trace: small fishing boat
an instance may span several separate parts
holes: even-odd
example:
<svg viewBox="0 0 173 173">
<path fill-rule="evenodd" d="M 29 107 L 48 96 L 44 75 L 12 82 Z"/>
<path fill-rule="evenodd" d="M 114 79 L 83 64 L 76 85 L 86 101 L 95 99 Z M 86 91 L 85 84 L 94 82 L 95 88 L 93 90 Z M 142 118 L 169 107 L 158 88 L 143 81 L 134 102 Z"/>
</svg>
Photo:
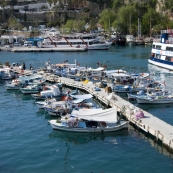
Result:
<svg viewBox="0 0 173 173">
<path fill-rule="evenodd" d="M 7 82 L 5 86 L 7 90 L 19 90 L 19 89 L 24 87 L 30 84 L 34 84 L 40 86 L 44 84 L 45 83 L 45 79 L 42 79 L 40 75 L 33 75 L 29 76 L 26 76 L 20 77 L 16 79 L 14 79 L 10 82 Z"/>
<path fill-rule="evenodd" d="M 134 87 L 129 85 L 116 85 L 112 87 L 112 90 L 115 92 L 123 93 L 132 92 L 134 91 Z"/>
<path fill-rule="evenodd" d="M 145 95 L 140 96 L 136 96 L 136 99 L 138 103 L 143 104 L 162 104 L 173 103 L 173 95 L 172 95 L 170 91 L 170 93 L 168 92 L 160 92 L 153 94 L 153 93 Z"/>
<path fill-rule="evenodd" d="M 59 87 L 55 85 L 50 85 L 52 86 L 47 86 L 43 88 L 44 91 L 39 92 L 41 93 L 35 94 L 31 94 L 34 99 L 39 100 L 45 100 L 47 98 L 53 98 L 60 99 L 62 97 L 62 93 L 60 92 Z"/>
<path fill-rule="evenodd" d="M 42 86 L 34 85 L 36 84 L 32 84 L 25 87 L 21 88 L 20 87 L 20 91 L 24 94 L 31 94 L 38 93 L 44 88 Z"/>
<path fill-rule="evenodd" d="M 75 132 L 95 133 L 97 132 L 101 133 L 106 132 L 110 132 L 120 130 L 126 128 L 128 128 L 128 121 L 120 120 L 118 122 L 117 116 L 117 112 L 116 108 L 111 108 L 109 109 L 104 109 L 106 110 L 98 109 L 93 109 L 85 111 L 81 110 L 77 111 L 73 111 L 70 115 L 63 117 L 59 120 L 49 120 L 49 122 L 53 129 L 66 131 Z"/>
</svg>

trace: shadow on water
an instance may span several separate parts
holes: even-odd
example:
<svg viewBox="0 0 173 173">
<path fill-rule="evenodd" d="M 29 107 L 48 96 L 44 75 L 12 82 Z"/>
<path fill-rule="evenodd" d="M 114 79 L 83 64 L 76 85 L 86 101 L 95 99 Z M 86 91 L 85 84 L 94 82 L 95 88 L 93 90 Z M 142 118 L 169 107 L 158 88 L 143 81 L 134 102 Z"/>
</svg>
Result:
<svg viewBox="0 0 173 173">
<path fill-rule="evenodd" d="M 144 131 L 137 130 L 137 128 L 133 126 L 129 125 L 129 129 L 128 130 L 130 135 L 137 137 L 135 138 L 140 138 L 145 140 L 145 141 L 149 142 L 151 146 L 157 150 L 159 151 L 157 152 L 164 154 L 164 155 L 169 157 L 172 158 L 173 158 L 173 154 L 171 150 L 171 153 L 168 148 L 163 145 L 161 144 L 163 143 L 158 142 L 154 137 L 148 134 L 143 132 Z"/>
<path fill-rule="evenodd" d="M 169 103 L 171 104 L 158 104 L 160 105 L 156 104 L 137 104 L 138 107 L 146 111 L 153 110 L 158 110 L 158 109 L 162 110 L 168 108 L 173 108 L 173 103 Z"/>
<path fill-rule="evenodd" d="M 49 135 L 50 138 L 57 138 L 63 140 L 65 142 L 70 142 L 76 144 L 85 144 L 91 142 L 91 141 L 102 140 L 104 141 L 107 137 L 128 136 L 128 130 L 125 129 L 120 131 L 115 132 L 99 133 L 84 133 L 74 132 L 70 132 L 54 130 Z"/>
</svg>

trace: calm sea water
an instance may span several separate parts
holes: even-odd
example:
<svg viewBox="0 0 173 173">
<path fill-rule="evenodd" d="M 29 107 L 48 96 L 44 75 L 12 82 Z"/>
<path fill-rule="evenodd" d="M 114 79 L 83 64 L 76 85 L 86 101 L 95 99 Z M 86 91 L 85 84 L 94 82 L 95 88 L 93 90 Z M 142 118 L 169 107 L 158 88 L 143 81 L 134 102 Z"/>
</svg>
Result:
<svg viewBox="0 0 173 173">
<path fill-rule="evenodd" d="M 3 81 L 0 84 L 0 139 L 0 173 L 59 173 L 67 172 L 74 173 L 122 173 L 128 172 L 137 173 L 147 173 L 145 172 L 160 173 L 164 172 L 173 173 L 173 164 L 172 155 L 166 151 L 166 149 L 157 144 L 150 138 L 130 126 L 128 130 L 118 132 L 103 134 L 84 134 L 64 132 L 52 130 L 51 126 L 47 123 L 50 118 L 44 111 L 39 111 L 35 104 L 33 99 L 28 95 L 23 95 L 18 91 L 6 91 Z M 151 71 L 154 76 L 162 80 L 165 80 L 168 88 L 172 88 L 172 75 L 154 67 L 148 67 L 148 59 L 151 47 L 111 47 L 110 51 L 92 51 L 77 53 L 60 53 L 56 52 L 50 53 L 22 53 L 0 52 L 0 60 L 2 63 L 7 62 L 11 63 L 16 62 L 20 63 L 25 62 L 28 68 L 30 63 L 36 68 L 44 66 L 44 62 L 50 58 L 52 63 L 58 63 L 67 60 L 72 63 L 76 60 L 81 66 L 94 67 L 98 67 L 97 63 L 106 64 L 109 69 L 113 69 L 122 68 L 129 71 L 142 72 Z M 173 104 L 153 106 L 148 105 L 137 105 L 163 120 L 173 125 Z M 121 96 L 125 98 L 126 95 Z"/>
</svg>

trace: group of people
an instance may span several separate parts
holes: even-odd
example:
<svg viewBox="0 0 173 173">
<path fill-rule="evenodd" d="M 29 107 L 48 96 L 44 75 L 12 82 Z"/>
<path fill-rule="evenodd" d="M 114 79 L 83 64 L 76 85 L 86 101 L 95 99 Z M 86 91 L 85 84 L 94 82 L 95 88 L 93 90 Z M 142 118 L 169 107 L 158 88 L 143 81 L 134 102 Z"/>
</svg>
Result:
<svg viewBox="0 0 173 173">
<path fill-rule="evenodd" d="M 26 67 L 25 63 L 22 63 L 21 69 L 24 70 L 26 69 Z M 31 64 L 30 65 L 29 69 L 32 70 L 34 69 Z"/>
</svg>

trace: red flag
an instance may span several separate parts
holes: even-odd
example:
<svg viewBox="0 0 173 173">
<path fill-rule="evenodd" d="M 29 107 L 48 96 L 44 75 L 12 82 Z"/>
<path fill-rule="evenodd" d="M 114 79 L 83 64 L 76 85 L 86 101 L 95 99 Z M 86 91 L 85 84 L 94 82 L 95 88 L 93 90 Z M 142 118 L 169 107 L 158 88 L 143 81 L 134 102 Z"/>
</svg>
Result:
<svg viewBox="0 0 173 173">
<path fill-rule="evenodd" d="M 165 80 L 163 83 L 165 87 L 166 85 Z"/>
<path fill-rule="evenodd" d="M 103 69 L 104 67 L 106 70 L 107 66 L 108 65 L 103 65 Z"/>
</svg>

